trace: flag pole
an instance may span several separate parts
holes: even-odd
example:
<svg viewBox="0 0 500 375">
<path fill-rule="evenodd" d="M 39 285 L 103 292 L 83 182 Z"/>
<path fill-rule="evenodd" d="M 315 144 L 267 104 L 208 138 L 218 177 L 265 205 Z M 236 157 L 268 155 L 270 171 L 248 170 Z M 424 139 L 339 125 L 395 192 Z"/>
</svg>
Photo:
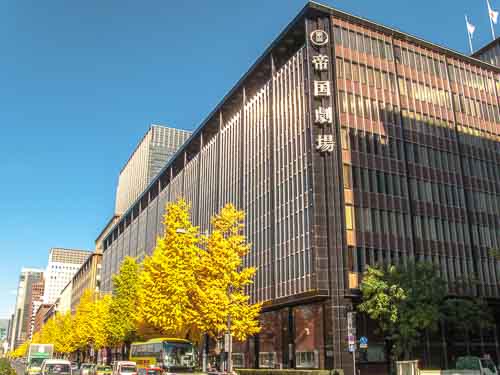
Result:
<svg viewBox="0 0 500 375">
<path fill-rule="evenodd" d="M 472 55 L 473 51 L 473 48 L 471 34 L 469 31 L 468 26 L 469 24 L 468 19 L 466 14 L 465 17 L 467 28 L 467 32 L 469 44 L 470 50 Z"/>
<path fill-rule="evenodd" d="M 493 21 L 491 11 L 492 13 L 492 9 L 491 6 L 489 2 L 489 0 L 485 0 L 487 1 L 488 11 L 489 18 L 493 40 L 497 39 L 496 38 L 496 37 L 494 29 Z"/>
</svg>

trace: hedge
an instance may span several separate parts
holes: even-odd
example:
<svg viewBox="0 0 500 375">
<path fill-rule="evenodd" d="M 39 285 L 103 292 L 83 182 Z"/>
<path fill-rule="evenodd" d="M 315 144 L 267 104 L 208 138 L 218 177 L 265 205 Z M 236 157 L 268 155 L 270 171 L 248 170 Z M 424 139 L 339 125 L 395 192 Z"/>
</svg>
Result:
<svg viewBox="0 0 500 375">
<path fill-rule="evenodd" d="M 343 369 L 325 370 L 312 370 L 290 369 L 234 369 L 240 375 L 344 375 Z"/>
</svg>

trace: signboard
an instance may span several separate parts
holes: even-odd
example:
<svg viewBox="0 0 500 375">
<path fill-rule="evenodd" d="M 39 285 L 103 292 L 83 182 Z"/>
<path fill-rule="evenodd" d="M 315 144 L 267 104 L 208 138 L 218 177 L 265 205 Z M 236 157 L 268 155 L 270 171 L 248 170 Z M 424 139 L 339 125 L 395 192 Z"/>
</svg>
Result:
<svg viewBox="0 0 500 375">
<path fill-rule="evenodd" d="M 362 349 L 367 349 L 368 347 L 368 341 L 367 337 L 363 336 L 361 338 L 360 336 L 359 343 L 359 348 Z"/>
<path fill-rule="evenodd" d="M 224 336 L 224 350 L 225 352 L 229 352 L 229 351 L 231 344 L 232 339 L 231 334 L 227 333 Z"/>
<path fill-rule="evenodd" d="M 349 344 L 348 351 L 354 353 L 356 350 L 356 344 Z"/>
</svg>

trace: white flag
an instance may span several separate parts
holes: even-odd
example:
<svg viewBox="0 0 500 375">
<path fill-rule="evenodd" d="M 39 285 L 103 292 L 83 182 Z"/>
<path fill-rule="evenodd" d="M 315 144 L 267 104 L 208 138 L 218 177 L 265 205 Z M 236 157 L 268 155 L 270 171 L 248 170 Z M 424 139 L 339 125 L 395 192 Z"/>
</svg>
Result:
<svg viewBox="0 0 500 375">
<path fill-rule="evenodd" d="M 497 24 L 498 20 L 499 12 L 492 9 L 488 0 L 487 0 L 488 10 L 490 19 L 491 19 L 494 24 Z"/>
<path fill-rule="evenodd" d="M 471 38 L 472 38 L 476 28 L 474 28 L 476 27 L 472 24 L 466 19 L 467 30 Z"/>
</svg>

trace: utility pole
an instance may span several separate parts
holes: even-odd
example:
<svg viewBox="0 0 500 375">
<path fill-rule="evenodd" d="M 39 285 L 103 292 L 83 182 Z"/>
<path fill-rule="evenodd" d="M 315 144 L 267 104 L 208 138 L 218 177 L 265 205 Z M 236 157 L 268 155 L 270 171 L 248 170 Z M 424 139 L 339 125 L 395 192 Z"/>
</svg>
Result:
<svg viewBox="0 0 500 375">
<path fill-rule="evenodd" d="M 225 348 L 227 353 L 227 372 L 228 374 L 232 374 L 232 345 L 231 324 L 231 315 L 229 311 L 229 306 L 230 308 L 231 303 L 229 303 L 228 306 L 227 328 L 226 338 L 226 342 L 227 348 Z M 231 300 L 231 285 L 229 285 L 228 288 L 228 298 L 230 302 Z"/>
</svg>

